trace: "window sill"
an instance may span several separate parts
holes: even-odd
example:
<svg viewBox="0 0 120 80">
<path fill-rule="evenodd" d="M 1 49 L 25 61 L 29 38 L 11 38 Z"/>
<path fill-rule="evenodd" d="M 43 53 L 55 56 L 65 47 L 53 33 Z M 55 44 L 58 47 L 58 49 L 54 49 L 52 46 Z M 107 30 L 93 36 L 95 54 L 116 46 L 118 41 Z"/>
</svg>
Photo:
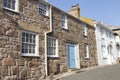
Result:
<svg viewBox="0 0 120 80">
<path fill-rule="evenodd" d="M 6 7 L 3 7 L 3 9 L 13 12 L 19 14 L 19 11 L 14 10 Z"/>
<path fill-rule="evenodd" d="M 39 57 L 39 55 L 34 55 L 36 54 L 30 55 L 32 54 L 21 54 L 21 56 L 26 57 Z"/>
<path fill-rule="evenodd" d="M 64 30 L 68 30 L 68 28 L 60 27 Z"/>
<path fill-rule="evenodd" d="M 39 13 L 39 15 L 41 15 L 48 18 L 49 16 L 48 15 Z"/>
<path fill-rule="evenodd" d="M 84 37 L 88 37 L 88 35 L 83 35 Z"/>
<path fill-rule="evenodd" d="M 47 55 L 47 57 L 54 58 L 59 58 L 59 56 L 51 55 Z"/>
<path fill-rule="evenodd" d="M 84 58 L 84 60 L 90 60 L 90 58 Z"/>
</svg>

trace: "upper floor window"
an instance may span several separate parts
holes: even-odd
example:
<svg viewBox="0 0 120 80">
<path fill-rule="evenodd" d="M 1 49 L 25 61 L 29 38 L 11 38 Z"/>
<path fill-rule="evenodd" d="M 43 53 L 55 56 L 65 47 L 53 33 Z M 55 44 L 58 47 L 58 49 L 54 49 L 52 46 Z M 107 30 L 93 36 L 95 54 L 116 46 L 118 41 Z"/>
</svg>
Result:
<svg viewBox="0 0 120 80">
<path fill-rule="evenodd" d="M 106 35 L 106 30 L 103 28 L 101 28 L 101 35 L 104 36 Z"/>
<path fill-rule="evenodd" d="M 87 36 L 87 29 L 86 24 L 83 23 L 82 26 L 82 31 L 84 36 Z"/>
<path fill-rule="evenodd" d="M 105 53 L 105 45 L 101 45 L 101 49 L 102 53 Z"/>
<path fill-rule="evenodd" d="M 85 58 L 89 58 L 89 49 L 87 44 L 85 44 L 84 47 L 84 56 Z"/>
<path fill-rule="evenodd" d="M 38 35 L 34 33 L 25 31 L 22 31 L 21 34 L 21 52 L 23 56 L 38 56 L 38 51 L 39 53 L 38 49 L 39 51 L 38 45 L 39 45 L 38 41 L 39 43 L 38 39 Z"/>
<path fill-rule="evenodd" d="M 108 38 L 109 36 L 109 31 L 106 32 L 107 36 Z"/>
<path fill-rule="evenodd" d="M 57 39 L 53 37 L 47 36 L 47 53 L 48 57 L 58 57 L 58 40 Z"/>
<path fill-rule="evenodd" d="M 3 8 L 6 9 L 13 11 L 18 12 L 18 0 L 3 0 Z"/>
<path fill-rule="evenodd" d="M 68 29 L 67 24 L 67 16 L 65 14 L 61 14 L 61 27 L 65 29 Z"/>
<path fill-rule="evenodd" d="M 44 4 L 39 2 L 39 13 L 47 16 L 47 5 Z"/>
</svg>

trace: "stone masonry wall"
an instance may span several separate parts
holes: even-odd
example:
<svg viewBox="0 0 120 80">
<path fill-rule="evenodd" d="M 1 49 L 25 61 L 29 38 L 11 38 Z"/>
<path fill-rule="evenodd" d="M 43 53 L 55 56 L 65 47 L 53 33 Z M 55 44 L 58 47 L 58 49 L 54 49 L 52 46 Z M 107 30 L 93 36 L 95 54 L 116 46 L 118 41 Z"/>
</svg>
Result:
<svg viewBox="0 0 120 80">
<path fill-rule="evenodd" d="M 95 31 L 94 27 L 87 25 L 86 24 L 87 28 L 87 36 L 83 36 L 82 43 L 82 50 L 80 54 L 81 56 L 80 55 L 81 59 L 80 62 L 81 60 L 81 68 L 85 68 L 89 67 L 96 66 L 98 65 L 97 60 L 97 53 L 96 42 L 95 35 Z M 90 58 L 89 59 L 85 59 L 84 56 L 84 44 L 88 44 L 89 50 L 89 54 Z"/>
<path fill-rule="evenodd" d="M 42 15 L 41 16 L 38 12 L 38 1 L 36 0 L 19 0 L 19 11 L 18 13 L 3 9 L 0 6 L 0 80 L 42 80 L 45 76 L 45 44 L 44 33 L 49 30 L 49 17 Z M 21 30 L 23 30 L 37 33 L 39 36 L 39 56 L 37 57 L 25 57 L 21 56 L 20 47 L 20 34 Z M 2 5 L 2 0 L 0 0 L 0 5 Z"/>
<path fill-rule="evenodd" d="M 89 67 L 97 65 L 97 56 L 96 49 L 95 32 L 95 28 L 88 25 L 87 24 L 88 35 L 87 37 L 83 36 L 82 29 L 82 22 L 79 20 L 75 18 L 68 15 L 67 17 L 68 29 L 64 29 L 59 25 L 61 25 L 60 20 L 61 20 L 60 13 L 62 13 L 61 11 L 54 8 L 53 11 L 53 32 L 47 35 L 52 36 L 58 39 L 58 49 L 59 57 L 57 58 L 48 58 L 48 68 L 49 74 L 52 73 L 57 74 L 66 72 L 70 70 L 74 70 L 75 69 L 71 69 L 67 68 L 67 62 L 66 47 L 66 43 L 68 42 L 76 44 L 80 47 L 79 48 L 80 67 L 83 68 Z M 85 59 L 84 56 L 84 44 L 86 43 L 88 44 L 90 48 L 89 49 L 90 57 L 89 59 Z"/>
</svg>

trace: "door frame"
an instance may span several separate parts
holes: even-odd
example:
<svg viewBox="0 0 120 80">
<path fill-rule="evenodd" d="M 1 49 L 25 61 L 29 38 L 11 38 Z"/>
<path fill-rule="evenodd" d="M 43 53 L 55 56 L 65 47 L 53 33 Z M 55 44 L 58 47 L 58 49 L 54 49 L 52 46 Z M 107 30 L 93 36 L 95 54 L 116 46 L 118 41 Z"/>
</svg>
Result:
<svg viewBox="0 0 120 80">
<path fill-rule="evenodd" d="M 67 66 L 69 69 L 68 62 L 69 62 L 68 59 L 68 50 L 67 46 L 70 45 L 74 45 L 76 50 L 75 53 L 75 59 L 76 65 L 76 69 L 80 69 L 80 63 L 79 50 L 79 45 L 75 43 L 73 43 L 67 42 L 66 45 L 66 56 Z"/>
</svg>

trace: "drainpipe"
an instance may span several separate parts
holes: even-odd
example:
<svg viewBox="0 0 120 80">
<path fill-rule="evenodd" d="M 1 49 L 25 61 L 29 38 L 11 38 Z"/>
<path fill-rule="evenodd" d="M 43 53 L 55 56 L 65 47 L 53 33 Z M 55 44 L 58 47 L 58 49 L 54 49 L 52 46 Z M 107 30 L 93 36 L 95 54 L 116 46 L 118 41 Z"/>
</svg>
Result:
<svg viewBox="0 0 120 80">
<path fill-rule="evenodd" d="M 45 33 L 45 64 L 46 76 L 48 75 L 48 71 L 47 66 L 48 68 L 47 59 L 47 34 L 51 32 L 52 32 L 52 6 L 50 4 L 50 30 L 46 32 Z"/>
<path fill-rule="evenodd" d="M 97 37 L 98 32 L 97 29 L 98 31 L 97 26 L 97 21 L 94 22 L 95 32 L 96 43 L 97 55 L 97 61 L 98 65 L 101 65 L 100 60 L 100 53 L 101 53 L 99 49 L 99 39 L 97 38 L 98 36 Z"/>
</svg>

